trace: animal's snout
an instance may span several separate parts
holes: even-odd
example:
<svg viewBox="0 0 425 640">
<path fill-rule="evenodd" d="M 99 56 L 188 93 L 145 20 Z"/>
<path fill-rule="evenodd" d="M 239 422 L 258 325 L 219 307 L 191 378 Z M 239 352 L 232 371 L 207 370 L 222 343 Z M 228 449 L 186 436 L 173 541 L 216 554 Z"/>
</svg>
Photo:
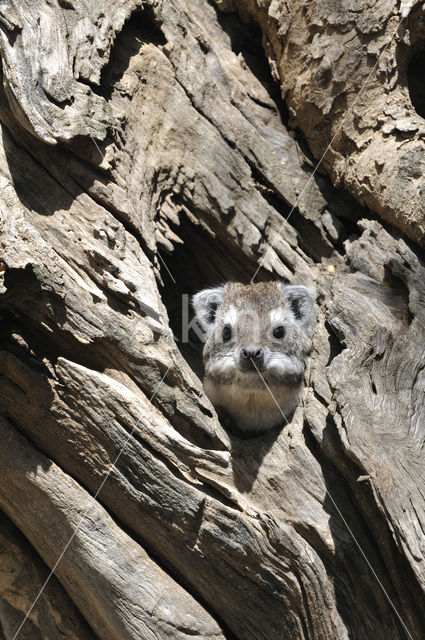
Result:
<svg viewBox="0 0 425 640">
<path fill-rule="evenodd" d="M 255 359 L 259 358 L 263 356 L 263 350 L 260 348 L 253 348 L 247 349 L 243 348 L 241 351 L 241 357 L 244 358 L 251 358 Z"/>
<path fill-rule="evenodd" d="M 247 348 L 242 348 L 240 353 L 240 357 L 244 364 L 248 366 L 254 362 L 257 367 L 263 365 L 264 355 L 263 349 L 259 347 L 255 346 L 251 346 Z"/>
</svg>

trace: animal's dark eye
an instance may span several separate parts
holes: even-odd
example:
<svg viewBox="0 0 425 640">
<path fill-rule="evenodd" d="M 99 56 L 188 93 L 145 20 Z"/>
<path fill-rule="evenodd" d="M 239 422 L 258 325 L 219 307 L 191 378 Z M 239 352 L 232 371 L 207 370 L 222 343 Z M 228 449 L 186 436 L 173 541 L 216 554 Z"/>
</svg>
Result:
<svg viewBox="0 0 425 640">
<path fill-rule="evenodd" d="M 273 331 L 273 336 L 277 339 L 281 339 L 284 337 L 285 333 L 285 328 L 282 326 L 277 326 Z"/>
<path fill-rule="evenodd" d="M 225 325 L 222 332 L 222 337 L 224 342 L 226 342 L 230 340 L 232 335 L 232 331 L 230 325 Z"/>
</svg>

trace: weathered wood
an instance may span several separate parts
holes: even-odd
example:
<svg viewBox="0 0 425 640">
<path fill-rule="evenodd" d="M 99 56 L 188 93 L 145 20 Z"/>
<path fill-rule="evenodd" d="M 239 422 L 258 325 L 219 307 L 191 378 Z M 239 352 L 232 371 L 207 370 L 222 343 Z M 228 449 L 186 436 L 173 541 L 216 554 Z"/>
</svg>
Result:
<svg viewBox="0 0 425 640">
<path fill-rule="evenodd" d="M 50 566 L 54 566 L 72 536 L 72 540 L 56 569 L 57 575 L 78 607 L 100 638 L 125 640 L 136 635 L 145 638 L 181 638 L 194 637 L 223 639 L 219 627 L 190 596 L 154 563 L 138 544 L 122 531 L 100 505 L 96 502 L 71 478 L 66 476 L 57 466 L 31 446 L 5 419 L 0 422 L 1 438 L 4 444 L 1 457 L 2 483 L 1 507 L 27 534 L 30 541 Z M 9 455 L 9 450 L 14 450 L 14 458 Z"/>
<path fill-rule="evenodd" d="M 28 5 L 20 0 L 1 8 L 1 45 L 4 89 L 0 94 L 0 414 L 0 508 L 28 541 L 28 552 L 52 567 L 73 531 L 76 535 L 58 566 L 45 602 L 51 601 L 58 580 L 63 587 L 59 608 L 69 611 L 69 632 L 108 638 L 216 637 L 259 640 L 392 639 L 419 638 L 424 626 L 423 524 L 424 336 L 424 267 L 419 248 L 316 172 L 288 222 L 284 221 L 314 170 L 305 145 L 291 134 L 262 50 L 260 30 L 202 0 L 188 6 L 183 0 L 107 3 L 43 2 Z M 249 281 L 261 264 L 258 279 L 272 276 L 311 285 L 318 293 L 318 322 L 304 396 L 291 424 L 281 431 L 255 440 L 240 440 L 222 428 L 199 380 L 200 344 L 182 344 L 182 294 L 232 278 Z M 316 63 L 308 45 L 302 76 L 297 55 L 284 41 L 275 57 L 287 105 L 317 156 L 343 117 L 343 109 L 331 104 L 332 126 L 321 111 L 311 122 L 302 99 Z M 347 120 L 342 141 L 325 164 L 333 179 L 413 237 L 420 240 L 421 210 L 411 222 L 379 182 L 373 197 L 355 192 L 349 172 L 341 183 L 338 153 L 348 152 L 364 170 L 349 140 L 359 141 L 357 129 Z M 301 49 L 311 29 L 334 45 L 348 37 L 344 21 L 331 26 L 327 7 L 317 4 L 304 14 L 293 6 L 290 28 Z M 276 20 L 284 24 L 283 3 L 219 3 L 259 22 L 277 52 Z M 349 58 L 353 38 L 342 64 L 347 80 L 331 78 L 320 99 L 328 105 L 335 81 L 348 104 L 372 60 Z M 394 7 L 377 1 L 371 11 L 386 26 L 378 40 L 371 29 L 363 33 L 363 14 L 350 15 L 349 26 L 377 50 L 385 45 Z M 0 617 L 4 638 L 11 638 L 30 597 L 27 588 L 13 614 Z M 379 160 L 385 152 L 375 142 L 382 134 L 370 125 L 369 153 Z M 34 614 L 22 629 L 33 638 L 43 621 Z M 397 144 L 388 163 L 387 183 L 401 158 Z M 80 518 L 116 462 L 96 501 L 78 528 Z M 380 89 L 380 76 L 372 77 L 366 100 Z M 314 11 L 323 12 L 322 25 L 315 21 Z M 299 80 L 299 94 L 287 87 Z"/>
<path fill-rule="evenodd" d="M 246 19 L 254 19 L 261 24 L 266 52 L 274 75 L 281 83 L 282 93 L 289 110 L 291 125 L 301 129 L 314 156 L 319 159 L 330 144 L 323 161 L 335 185 L 345 188 L 361 202 L 423 245 L 425 236 L 423 164 L 425 127 L 423 105 L 414 97 L 420 94 L 420 78 L 414 68 L 409 70 L 409 60 L 424 48 L 423 26 L 424 14 L 423 3 L 416 0 L 397 3 L 393 0 L 362 1 L 357 3 L 318 1 L 307 5 L 301 0 L 213 0 L 219 7 L 227 11 L 239 10 Z M 411 62 L 417 68 L 421 61 Z"/>
<path fill-rule="evenodd" d="M 12 637 L 40 591 L 49 574 L 49 570 L 15 526 L 2 514 L 0 525 L 0 589 L 1 593 L 0 608 L 1 627 L 5 631 L 0 633 L 0 639 Z M 62 637 L 71 640 L 95 640 L 94 635 L 55 576 L 51 578 L 39 599 L 37 606 L 31 613 L 27 622 L 19 635 L 20 639 L 36 640 L 46 638 L 53 640 Z"/>
</svg>

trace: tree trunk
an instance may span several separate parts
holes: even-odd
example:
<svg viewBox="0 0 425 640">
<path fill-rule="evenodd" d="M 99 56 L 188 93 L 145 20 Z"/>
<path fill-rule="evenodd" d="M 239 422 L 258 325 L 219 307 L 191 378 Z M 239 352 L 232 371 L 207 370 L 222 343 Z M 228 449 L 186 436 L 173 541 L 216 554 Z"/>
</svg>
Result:
<svg viewBox="0 0 425 640">
<path fill-rule="evenodd" d="M 36 0 L 6 0 L 0 7 L 0 39 L 2 63 L 0 173 L 0 638 L 107 640 L 178 638 L 258 640 L 420 639 L 425 628 L 424 565 L 425 290 L 423 188 L 425 99 L 417 69 L 424 31 L 422 3 L 378 0 L 358 4 L 272 0 L 167 0 Z M 249 282 L 252 277 L 307 284 L 317 291 L 318 319 L 303 398 L 291 423 L 276 433 L 243 441 L 222 428 L 200 382 L 201 343 L 191 331 L 187 341 L 188 294 L 226 280 Z"/>
</svg>

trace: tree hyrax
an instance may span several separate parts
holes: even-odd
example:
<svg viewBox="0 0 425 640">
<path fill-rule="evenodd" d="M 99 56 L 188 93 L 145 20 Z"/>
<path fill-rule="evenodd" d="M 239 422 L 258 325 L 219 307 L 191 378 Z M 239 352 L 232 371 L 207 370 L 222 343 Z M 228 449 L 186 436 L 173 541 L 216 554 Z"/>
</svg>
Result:
<svg viewBox="0 0 425 640">
<path fill-rule="evenodd" d="M 301 393 L 306 359 L 311 350 L 311 338 L 315 319 L 313 291 L 304 286 L 291 286 L 278 282 L 261 283 L 246 285 L 231 282 L 219 287 L 201 291 L 192 298 L 197 321 L 206 335 L 203 356 L 205 371 L 204 388 L 213 405 L 224 409 L 241 432 L 264 431 L 285 423 L 284 417 L 289 418 L 297 404 Z"/>
</svg>

